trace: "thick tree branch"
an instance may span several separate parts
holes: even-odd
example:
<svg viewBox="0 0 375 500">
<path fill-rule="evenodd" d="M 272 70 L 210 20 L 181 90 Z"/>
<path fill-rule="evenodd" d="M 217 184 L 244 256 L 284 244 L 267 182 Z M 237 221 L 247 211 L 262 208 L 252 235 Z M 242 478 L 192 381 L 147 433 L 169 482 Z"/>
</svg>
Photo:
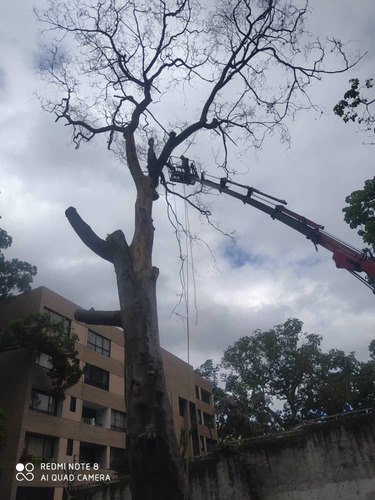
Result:
<svg viewBox="0 0 375 500">
<path fill-rule="evenodd" d="M 113 255 L 113 261 L 117 278 L 119 290 L 119 295 L 122 296 L 131 297 L 132 300 L 136 300 L 137 294 L 136 292 L 137 288 L 136 277 L 131 253 L 130 252 L 129 246 L 122 231 L 119 230 L 107 236 L 107 242 L 111 250 L 111 254 Z M 131 307 L 131 304 L 126 304 L 126 307 Z"/>
<path fill-rule="evenodd" d="M 112 263 L 113 263 L 113 259 L 108 245 L 106 241 L 98 237 L 91 228 L 79 215 L 77 211 L 74 207 L 69 207 L 65 212 L 65 214 L 76 233 L 85 245 L 89 248 L 95 253 L 102 258 Z"/>
<path fill-rule="evenodd" d="M 138 159 L 134 137 L 134 133 L 128 133 L 124 135 L 125 141 L 126 155 L 128 167 L 138 190 L 140 187 L 140 185 L 144 177 Z"/>
<path fill-rule="evenodd" d="M 111 326 L 122 327 L 121 312 L 120 310 L 114 311 L 98 311 L 93 309 L 87 310 L 83 309 L 79 309 L 75 311 L 74 316 L 75 320 L 81 322 L 88 324 L 95 325 L 102 325 Z"/>
<path fill-rule="evenodd" d="M 198 121 L 185 128 L 184 130 L 177 135 L 175 132 L 171 132 L 169 138 L 164 147 L 156 163 L 155 169 L 156 175 L 160 175 L 169 158 L 173 151 L 177 146 L 181 144 L 192 135 L 196 132 L 202 129 L 211 130 L 215 129 L 221 124 L 217 119 L 213 119 L 209 124 L 203 121 Z"/>
</svg>

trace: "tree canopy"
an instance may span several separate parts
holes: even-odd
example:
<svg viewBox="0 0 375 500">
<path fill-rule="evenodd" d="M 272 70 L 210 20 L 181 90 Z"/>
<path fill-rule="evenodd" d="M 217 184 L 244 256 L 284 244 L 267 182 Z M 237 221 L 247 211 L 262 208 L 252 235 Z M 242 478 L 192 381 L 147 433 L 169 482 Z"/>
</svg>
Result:
<svg viewBox="0 0 375 500">
<path fill-rule="evenodd" d="M 36 313 L 27 317 L 13 321 L 8 327 L 0 330 L 0 353 L 20 348 L 24 348 L 42 353 L 48 356 L 51 365 L 48 374 L 52 381 L 54 393 L 61 397 L 65 390 L 78 382 L 82 374 L 77 357 L 78 353 L 75 348 L 75 343 L 79 338 L 75 335 L 67 335 L 63 324 L 55 322 L 49 314 Z M 27 262 L 20 261 L 17 259 L 7 260 L 0 250 L 0 303 L 12 300 L 14 291 L 26 292 L 30 290 L 32 281 L 37 272 L 37 268 Z M 4 443 L 6 436 L 6 417 L 4 411 L 0 408 L 0 448 Z M 0 229 L 0 249 L 7 249 L 12 243 L 12 239 L 5 230 Z"/>
<path fill-rule="evenodd" d="M 77 358 L 78 352 L 75 347 L 75 343 L 79 338 L 75 335 L 67 335 L 63 324 L 55 322 L 49 314 L 43 314 L 37 313 L 27 317 L 11 322 L 7 329 L 0 330 L 0 354 L 14 349 L 25 348 L 33 352 L 37 352 L 47 355 L 49 363 L 48 375 L 52 381 L 53 393 L 58 397 L 63 397 L 65 390 L 74 385 L 77 384 L 83 372 L 80 368 L 79 361 Z M 6 439 L 6 420 L 13 417 L 6 415 L 4 411 L 0 407 L 0 449 Z"/>
<path fill-rule="evenodd" d="M 37 268 L 27 262 L 19 260 L 15 258 L 7 260 L 2 250 L 9 248 L 12 244 L 12 237 L 4 230 L 0 228 L 0 301 L 8 299 L 12 297 L 15 291 L 24 292 L 30 290 L 33 279 L 37 272 Z"/>
<path fill-rule="evenodd" d="M 354 353 L 346 354 L 342 350 L 332 349 L 326 353 L 320 348 L 322 336 L 303 332 L 303 322 L 294 318 L 267 331 L 255 330 L 252 335 L 241 338 L 225 350 L 220 367 L 215 366 L 210 359 L 195 371 L 204 374 L 214 381 L 214 394 L 216 392 L 218 372 L 221 367 L 225 388 L 220 388 L 218 403 L 218 427 L 220 439 L 235 438 L 244 438 L 289 428 L 304 420 L 375 406 L 375 362 L 374 358 L 375 340 L 370 345 L 370 360 L 362 363 L 356 359 Z"/>
<path fill-rule="evenodd" d="M 8 328 L 0 332 L 0 353 L 20 348 L 25 348 L 34 351 L 38 351 L 48 356 L 51 366 L 48 372 L 53 384 L 54 392 L 59 395 L 63 395 L 64 391 L 78 382 L 82 374 L 77 357 L 78 353 L 75 347 L 75 343 L 79 338 L 75 335 L 67 335 L 63 323 L 58 323 L 48 314 L 43 314 L 37 313 L 15 321 L 11 322 Z"/>
<path fill-rule="evenodd" d="M 372 179 L 366 180 L 363 189 L 354 191 L 345 198 L 345 202 L 349 205 L 343 208 L 345 222 L 349 224 L 352 229 L 360 228 L 357 232 L 362 237 L 364 242 L 369 245 L 372 251 L 375 252 L 375 177 Z"/>
<path fill-rule="evenodd" d="M 212 132 L 211 142 L 221 137 L 224 153 L 219 163 L 226 168 L 228 152 L 233 139 L 246 148 L 261 146 L 266 135 L 278 130 L 284 140 L 289 138 L 284 118 L 295 116 L 296 111 L 312 107 L 308 92 L 311 85 L 325 74 L 345 71 L 359 60 L 358 54 L 350 58 L 343 53 L 343 44 L 339 39 L 327 38 L 324 43 L 306 29 L 306 18 L 309 11 L 308 2 L 300 4 L 286 0 L 224 1 L 215 2 L 142 0 L 138 1 L 91 0 L 83 4 L 78 0 L 49 0 L 47 10 L 36 10 L 37 17 L 49 33 L 57 34 L 39 67 L 41 76 L 56 87 L 62 100 L 42 99 L 44 108 L 72 127 L 73 142 L 78 146 L 100 134 L 106 135 L 108 148 L 114 147 L 117 139 L 135 133 L 144 146 L 153 135 L 157 137 L 154 151 L 147 159 L 144 151 L 138 148 L 139 159 L 145 162 L 151 175 L 158 177 L 174 149 L 200 132 Z M 342 59 L 335 68 L 328 68 L 324 61 L 333 51 Z M 170 114 L 171 99 L 177 102 L 178 114 Z M 190 109 L 182 107 L 181 94 L 190 102 Z M 134 172 L 128 157 L 129 169 Z"/>
<path fill-rule="evenodd" d="M 375 133 L 374 127 L 375 123 L 374 106 L 375 100 L 368 97 L 368 91 L 373 88 L 373 78 L 366 79 L 364 84 L 361 85 L 358 78 L 350 79 L 351 86 L 349 90 L 344 93 L 344 98 L 335 105 L 333 109 L 334 113 L 341 118 L 342 118 L 345 123 L 351 122 L 355 122 L 359 124 L 360 130 L 373 136 Z"/>
<path fill-rule="evenodd" d="M 75 348 L 75 343 L 79 338 L 75 335 L 66 335 L 63 324 L 58 323 L 48 314 L 37 313 L 12 322 L 7 328 L 0 330 L 0 353 L 19 348 L 25 348 L 43 353 L 50 357 L 51 368 L 48 373 L 53 382 L 55 392 L 61 394 L 69 387 L 77 383 L 82 373 L 79 367 L 79 363 L 76 357 L 78 353 Z M 7 260 L 0 250 L 0 302 L 12 299 L 14 290 L 25 292 L 30 290 L 32 281 L 37 272 L 37 268 L 27 262 L 20 261 L 17 259 Z M 5 231 L 0 228 L 0 248 L 5 249 L 12 245 L 12 237 Z"/>
<path fill-rule="evenodd" d="M 333 109 L 334 113 L 343 119 L 345 123 L 352 122 L 357 122 L 360 126 L 360 130 L 373 137 L 375 133 L 375 121 L 374 108 L 375 100 L 368 97 L 368 91 L 373 88 L 373 78 L 367 79 L 362 86 L 358 78 L 350 79 L 351 86 L 349 90 L 344 94 L 344 98 L 337 103 Z M 357 232 L 362 237 L 364 242 L 369 245 L 372 252 L 375 252 L 375 178 L 366 180 L 363 189 L 354 191 L 345 198 L 345 202 L 349 205 L 343 208 L 345 222 L 349 224 L 352 229 L 360 228 Z M 365 279 L 373 286 L 375 286 L 375 280 L 369 276 Z M 374 141 L 367 144 L 375 145 Z"/>
</svg>

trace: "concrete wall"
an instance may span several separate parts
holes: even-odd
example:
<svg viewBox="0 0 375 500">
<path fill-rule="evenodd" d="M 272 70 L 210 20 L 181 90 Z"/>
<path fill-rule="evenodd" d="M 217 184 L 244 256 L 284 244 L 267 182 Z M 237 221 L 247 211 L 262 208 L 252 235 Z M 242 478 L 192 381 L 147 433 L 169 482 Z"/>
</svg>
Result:
<svg viewBox="0 0 375 500">
<path fill-rule="evenodd" d="M 282 435 L 254 440 L 243 445 L 195 460 L 191 463 L 190 486 L 190 500 L 337 500 L 375 500 L 375 414 L 358 414 L 322 423 L 308 424 Z M 113 498 L 124 500 L 130 500 L 130 492 L 123 483 L 121 489 L 113 484 L 111 489 L 103 491 L 95 490 L 87 491 L 75 500 L 108 500 Z"/>
<path fill-rule="evenodd" d="M 318 500 L 326 499 L 345 500 L 361 499 L 366 500 L 375 500 L 375 415 L 362 414 L 324 422 L 301 426 L 300 428 L 276 438 L 254 440 L 229 453 L 221 452 L 217 456 L 194 462 L 192 467 L 191 500 L 228 500 L 234 498 L 238 500 Z"/>
</svg>

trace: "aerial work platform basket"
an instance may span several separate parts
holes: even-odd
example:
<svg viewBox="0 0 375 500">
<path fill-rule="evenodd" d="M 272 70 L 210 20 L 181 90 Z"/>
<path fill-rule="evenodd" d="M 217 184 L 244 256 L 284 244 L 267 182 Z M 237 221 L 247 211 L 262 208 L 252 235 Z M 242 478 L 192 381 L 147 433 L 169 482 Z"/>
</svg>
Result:
<svg viewBox="0 0 375 500">
<path fill-rule="evenodd" d="M 183 156 L 179 158 L 171 156 L 167 162 L 167 166 L 169 174 L 169 178 L 171 182 L 177 183 L 181 183 L 189 185 L 194 185 L 199 178 L 195 165 L 194 161 L 188 159 Z"/>
</svg>

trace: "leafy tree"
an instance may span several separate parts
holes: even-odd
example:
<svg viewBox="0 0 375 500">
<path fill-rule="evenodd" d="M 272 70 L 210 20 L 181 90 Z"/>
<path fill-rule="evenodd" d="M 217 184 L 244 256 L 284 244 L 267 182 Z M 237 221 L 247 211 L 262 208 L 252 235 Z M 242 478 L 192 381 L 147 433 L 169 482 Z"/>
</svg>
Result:
<svg viewBox="0 0 375 500">
<path fill-rule="evenodd" d="M 344 123 L 353 122 L 357 122 L 364 132 L 371 132 L 371 135 L 375 133 L 374 124 L 375 126 L 375 116 L 373 110 L 373 104 L 375 103 L 375 99 L 370 99 L 366 96 L 366 92 L 373 87 L 373 79 L 367 79 L 361 87 L 358 77 L 350 80 L 351 86 L 349 90 L 344 95 L 344 99 L 340 100 L 334 107 L 333 110 L 336 115 L 343 119 Z"/>
<path fill-rule="evenodd" d="M 370 248 L 363 249 L 364 252 L 371 254 L 375 251 L 375 177 L 366 181 L 363 189 L 355 191 L 345 198 L 345 202 L 349 205 L 343 208 L 344 215 L 344 219 L 350 226 L 353 229 L 360 227 L 357 232 L 362 237 L 364 242 L 368 244 Z M 366 280 L 372 289 L 375 290 L 375 279 L 368 275 L 366 275 Z"/>
<path fill-rule="evenodd" d="M 355 191 L 345 198 L 345 202 L 349 205 L 343 208 L 344 215 L 344 219 L 350 226 L 353 230 L 359 227 L 358 234 L 362 237 L 364 242 L 368 244 L 373 252 L 375 252 L 375 177 L 366 181 L 363 189 Z"/>
<path fill-rule="evenodd" d="M 217 365 L 215 366 L 212 359 L 208 359 L 201 365 L 196 369 L 195 368 L 195 373 L 196 373 L 202 377 L 210 381 L 213 389 L 213 394 L 214 394 L 218 387 L 218 376 L 220 369 L 221 368 Z"/>
<path fill-rule="evenodd" d="M 32 283 L 33 279 L 37 272 L 37 268 L 27 262 L 21 261 L 15 258 L 7 261 L 2 250 L 10 247 L 12 243 L 12 238 L 6 231 L 0 228 L 0 300 L 5 300 L 12 297 L 14 291 L 24 292 L 30 290 L 30 284 Z"/>
<path fill-rule="evenodd" d="M 178 448 L 163 372 L 159 341 L 156 301 L 156 282 L 159 270 L 152 266 L 153 236 L 152 203 L 160 179 L 167 199 L 172 190 L 161 172 L 173 152 L 180 154 L 200 135 L 205 144 L 219 138 L 222 149 L 220 163 L 226 173 L 231 144 L 260 147 L 266 135 L 278 130 L 284 140 L 289 138 L 284 121 L 298 110 L 312 106 L 307 94 L 311 81 L 318 80 L 325 73 L 335 72 L 324 67 L 326 47 L 316 38 L 306 32 L 304 22 L 309 6 L 288 0 L 233 0 L 214 2 L 160 0 L 89 0 L 83 4 L 78 0 L 49 0 L 46 10 L 37 12 L 38 19 L 44 24 L 49 34 L 57 33 L 51 53 L 40 65 L 41 76 L 55 85 L 57 100 L 43 101 L 43 107 L 72 128 L 72 139 L 77 147 L 101 134 L 106 136 L 108 146 L 124 158 L 136 188 L 135 231 L 130 245 L 120 229 L 104 239 L 99 238 L 71 206 L 66 214 L 76 233 L 91 250 L 115 266 L 121 313 L 81 313 L 80 320 L 90 323 L 114 324 L 125 328 L 126 370 L 126 398 L 128 421 L 127 444 L 133 500 L 145 500 L 157 498 L 179 500 L 184 497 L 184 472 Z M 338 40 L 330 40 L 330 48 L 342 57 L 342 65 L 335 71 L 343 71 L 352 65 L 343 53 L 343 44 Z M 208 217 L 208 212 L 189 196 L 186 200 Z M 190 103 L 186 109 L 181 109 L 181 96 L 185 93 Z M 174 98 L 179 105 L 174 116 L 168 114 Z"/>
<path fill-rule="evenodd" d="M 67 335 L 63 323 L 56 323 L 49 314 L 43 314 L 37 313 L 12 322 L 7 329 L 0 331 L 0 353 L 20 348 L 24 348 L 43 353 L 49 356 L 51 367 L 48 372 L 53 384 L 54 392 L 58 395 L 62 396 L 65 390 L 78 382 L 83 372 L 79 367 L 78 352 L 75 347 L 75 343 L 78 339 L 77 335 Z"/>
<path fill-rule="evenodd" d="M 358 375 L 356 381 L 356 385 L 358 393 L 356 408 L 358 409 L 365 408 L 373 408 L 375 405 L 375 360 L 371 354 L 371 359 L 366 362 L 361 364 Z"/>
<path fill-rule="evenodd" d="M 302 321 L 295 319 L 290 319 L 281 325 L 276 325 L 273 329 L 266 331 L 256 330 L 252 336 L 242 337 L 225 351 L 222 360 L 223 367 L 230 371 L 225 378 L 227 390 L 242 399 L 248 400 L 249 404 L 258 413 L 263 416 L 264 424 L 272 428 L 278 427 L 284 429 L 294 425 L 300 420 L 302 410 L 311 390 L 311 386 L 318 377 L 322 354 L 320 348 L 321 336 L 314 334 L 302 334 Z M 283 409 L 278 409 L 273 406 L 276 399 L 283 402 Z"/>
<path fill-rule="evenodd" d="M 371 341 L 369 345 L 370 356 L 371 360 L 375 361 L 375 339 Z"/>
<path fill-rule="evenodd" d="M 375 340 L 370 343 L 370 360 L 362 363 L 356 359 L 354 353 L 347 355 L 341 350 L 333 349 L 326 353 L 320 349 L 321 335 L 302 333 L 302 322 L 296 319 L 290 319 L 268 331 L 256 330 L 251 336 L 243 337 L 223 352 L 222 367 L 227 370 L 223 375 L 226 389 L 221 389 L 218 405 L 218 427 L 221 433 L 220 439 L 249 437 L 291 427 L 304 420 L 375 406 Z M 202 368 L 210 366 L 206 362 Z M 198 372 L 206 372 L 199 367 Z M 213 369 L 219 371 L 219 365 Z"/>
<path fill-rule="evenodd" d="M 306 401 L 300 415 L 304 418 L 315 418 L 321 416 L 339 414 L 359 408 L 359 395 L 357 385 L 360 376 L 361 364 L 355 357 L 353 352 L 347 355 L 341 350 L 333 349 L 326 353 L 322 354 L 320 368 L 316 379 L 311 387 Z"/>
<path fill-rule="evenodd" d="M 213 390 L 213 397 L 215 409 L 216 426 L 217 428 L 219 438 L 220 440 L 223 433 L 223 429 L 225 425 L 227 412 L 226 410 L 228 394 L 219 386 L 219 381 L 218 377 L 220 368 L 218 365 L 215 366 L 212 359 L 209 359 L 195 370 L 196 373 L 211 382 Z"/>
<path fill-rule="evenodd" d="M 258 409 L 250 405 L 248 400 L 231 394 L 218 385 L 219 381 L 218 375 L 220 370 L 220 365 L 214 366 L 212 359 L 209 359 L 194 371 L 211 382 L 213 389 L 213 395 L 215 410 L 216 427 L 218 436 L 219 443 L 231 439 L 247 438 L 262 433 L 264 430 L 261 424 L 256 420 L 254 416 Z M 261 416 L 258 420 L 262 421 Z"/>
<path fill-rule="evenodd" d="M 78 382 L 82 374 L 77 357 L 78 352 L 75 348 L 75 343 L 79 338 L 75 335 L 67 336 L 63 324 L 56 324 L 49 314 L 35 314 L 11 323 L 8 328 L 0 330 L 0 353 L 20 348 L 25 348 L 47 354 L 50 358 L 51 368 L 47 373 L 52 380 L 54 391 L 58 396 L 62 396 L 65 390 Z M 37 271 L 35 266 L 17 259 L 6 260 L 4 255 L 0 250 L 0 303 L 12 299 L 14 291 L 26 292 L 31 289 L 30 285 Z M 7 249 L 12 243 L 12 239 L 5 230 L 0 229 L 0 249 Z M 4 411 L 0 409 L 0 447 L 4 443 L 6 431 Z"/>
<path fill-rule="evenodd" d="M 345 198 L 345 202 L 350 206 L 343 207 L 344 219 L 353 229 L 360 227 L 358 233 L 370 247 L 370 251 L 375 252 L 375 178 L 366 180 L 364 188 L 353 192 Z M 369 99 L 366 95 L 366 91 L 373 88 L 373 79 L 369 79 L 365 80 L 365 84 L 361 86 L 358 78 L 350 79 L 351 87 L 344 95 L 344 99 L 340 101 L 333 109 L 334 113 L 343 119 L 346 124 L 350 121 L 359 123 L 362 131 L 375 135 L 375 122 L 374 107 L 375 99 Z M 366 280 L 375 291 L 375 280 L 371 277 L 367 275 Z M 369 252 L 368 247 L 363 252 Z M 372 141 L 370 144 L 375 145 Z"/>
<path fill-rule="evenodd" d="M 7 329 L 0 331 L 0 353 L 19 348 L 25 348 L 47 354 L 50 358 L 52 366 L 48 373 L 53 382 L 55 392 L 61 394 L 69 387 L 77 383 L 82 373 L 79 367 L 79 363 L 76 357 L 78 353 L 75 348 L 75 343 L 79 338 L 75 335 L 66 335 L 63 324 L 57 323 L 47 314 L 38 313 L 12 322 Z M 11 299 L 15 290 L 25 292 L 30 290 L 32 281 L 37 272 L 37 268 L 27 262 L 19 261 L 18 259 L 6 260 L 2 252 L 0 250 L 0 302 Z M 12 245 L 12 239 L 5 230 L 0 229 L 0 248 L 5 249 Z"/>
</svg>

